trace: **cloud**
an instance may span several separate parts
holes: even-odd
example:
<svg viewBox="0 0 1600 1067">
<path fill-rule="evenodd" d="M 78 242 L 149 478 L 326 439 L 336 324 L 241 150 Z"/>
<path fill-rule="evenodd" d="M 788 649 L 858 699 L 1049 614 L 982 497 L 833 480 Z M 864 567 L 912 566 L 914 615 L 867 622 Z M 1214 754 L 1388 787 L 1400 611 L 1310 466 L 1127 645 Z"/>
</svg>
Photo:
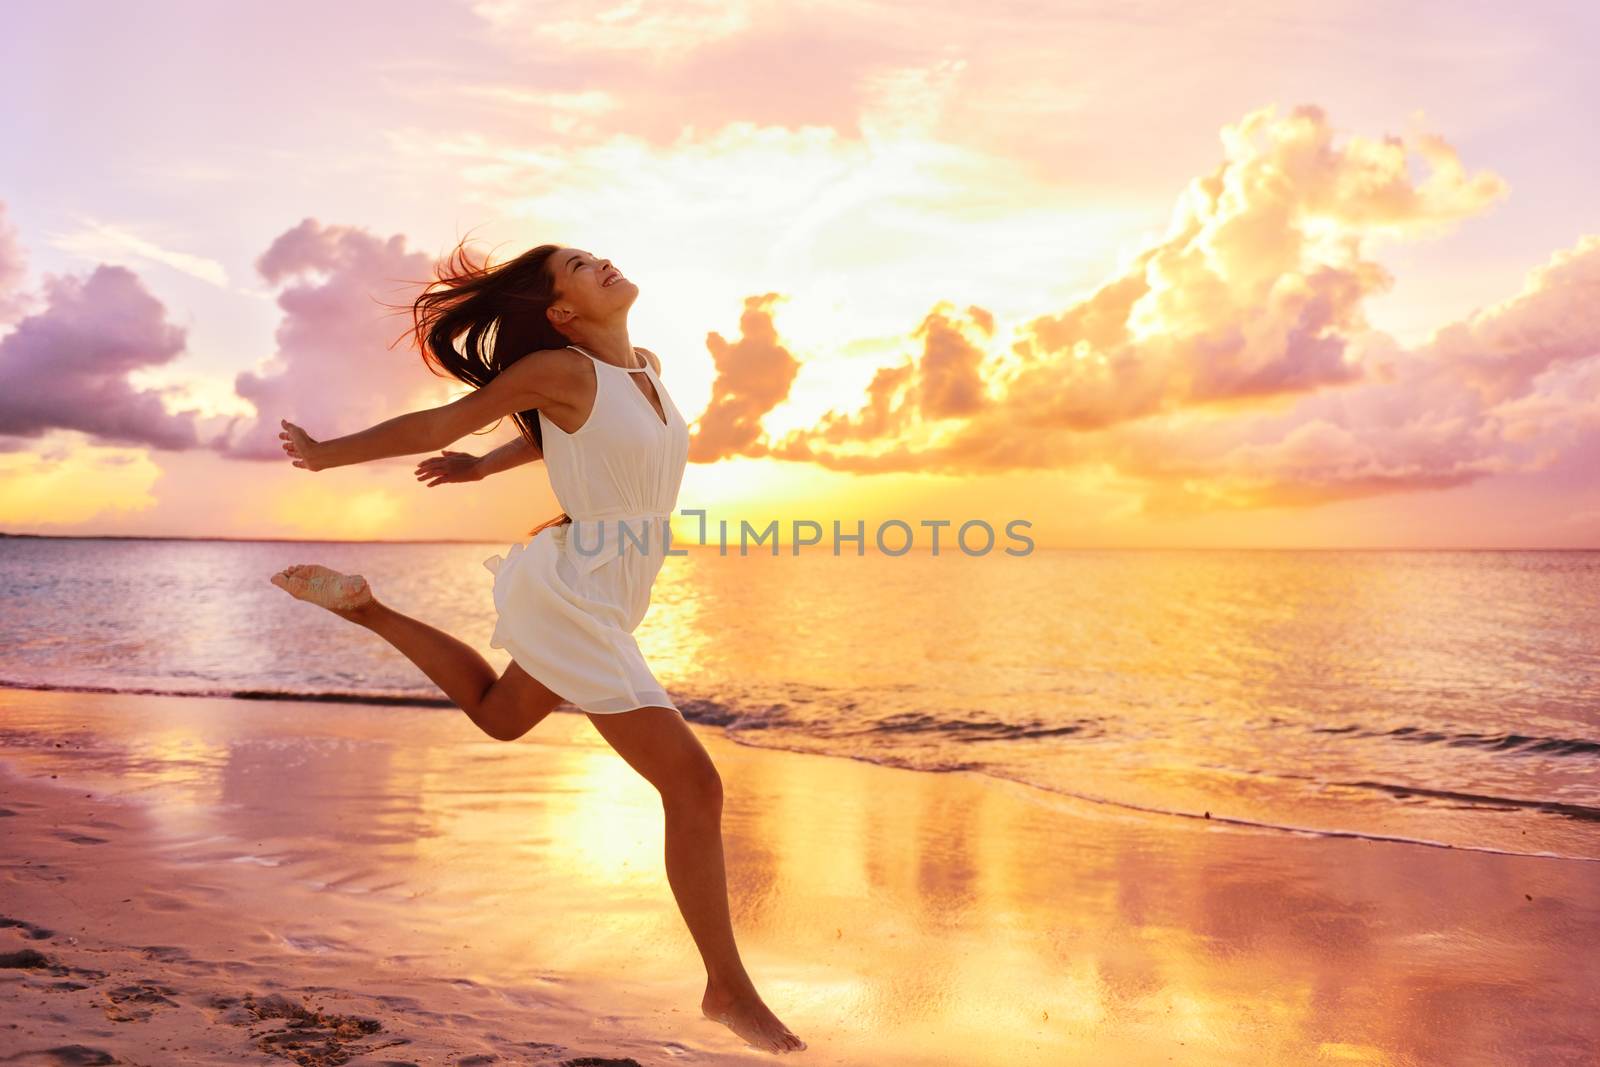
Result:
<svg viewBox="0 0 1600 1067">
<path fill-rule="evenodd" d="M 282 460 L 279 419 L 287 418 L 318 439 L 355 432 L 394 416 L 395 412 L 435 406 L 450 400 L 450 387 L 429 373 L 420 356 L 407 347 L 391 350 L 390 346 L 410 324 L 409 317 L 384 314 L 383 303 L 398 304 L 433 277 L 434 261 L 423 253 L 406 250 L 402 236 L 383 239 L 354 227 L 324 226 L 309 217 L 274 240 L 255 263 L 267 284 L 284 287 L 276 300 L 284 315 L 276 333 L 277 353 L 259 369 L 238 374 L 235 390 L 257 408 L 257 417 L 237 420 L 221 450 L 240 459 Z"/>
<path fill-rule="evenodd" d="M 913 334 L 924 342 L 921 358 L 878 370 L 868 385 L 866 403 L 854 413 L 827 412 L 816 426 L 771 445 L 764 437 L 762 419 L 787 399 L 801 364 L 778 339 L 772 311 L 779 294 L 747 298 L 741 320 L 742 339 L 732 343 L 713 331 L 706 340 L 716 368 L 711 398 L 691 440 L 689 460 L 706 463 L 733 456 L 772 456 L 793 460 L 811 460 L 841 469 L 868 469 L 872 464 L 812 451 L 812 442 L 842 443 L 860 439 L 891 438 L 920 421 L 961 419 L 985 409 L 993 402 L 985 388 L 980 340 L 993 334 L 994 318 L 982 308 L 971 307 L 959 318 L 948 304 L 936 307 Z"/>
<path fill-rule="evenodd" d="M 784 399 L 771 391 L 744 413 L 745 434 L 724 436 L 709 456 L 768 455 L 843 471 L 969 474 L 1082 466 L 1107 470 L 1140 493 L 1146 514 L 1313 505 L 1365 496 L 1446 488 L 1496 474 L 1542 469 L 1600 428 L 1600 291 L 1600 237 L 1585 238 L 1531 274 L 1522 293 L 1438 331 L 1429 343 L 1408 350 L 1367 324 L 1362 302 L 1391 284 L 1389 273 L 1365 254 L 1370 237 L 1427 236 L 1487 209 L 1507 192 L 1504 182 L 1489 173 L 1469 173 L 1449 145 L 1434 135 L 1337 140 L 1322 110 L 1306 105 L 1283 114 L 1265 107 L 1224 130 L 1225 161 L 1184 190 L 1166 233 L 1080 301 L 1016 326 L 1009 351 L 991 352 L 996 326 L 986 310 L 940 301 L 911 335 L 921 351 L 876 373 L 861 404 L 771 441 L 749 430 Z M 745 329 L 778 347 L 770 321 L 747 310 Z M 1414 156 L 1426 166 L 1420 181 L 1410 175 Z"/>
<path fill-rule="evenodd" d="M 1421 156 L 1435 168 L 1420 185 L 1409 178 L 1407 146 L 1395 137 L 1376 142 L 1355 136 L 1339 146 L 1322 110 L 1304 105 L 1279 118 L 1275 108 L 1261 109 L 1222 131 L 1228 157 L 1214 172 L 1192 182 L 1178 202 L 1167 235 L 1086 302 L 1029 324 L 1021 351 L 1026 364 L 1014 382 L 1024 424 L 1092 429 L 1187 407 L 1297 394 L 1356 381 L 1362 370 L 1346 356 L 1349 339 L 1367 329 L 1360 303 L 1392 282 L 1386 270 L 1362 255 L 1369 235 L 1426 232 L 1481 211 L 1504 193 L 1504 184 L 1489 174 L 1468 176 L 1445 146 L 1427 137 Z"/>
<path fill-rule="evenodd" d="M 43 289 L 45 309 L 22 319 L 0 342 L 0 452 L 21 450 L 26 440 L 56 429 L 76 430 L 103 442 L 179 450 L 205 445 L 234 458 L 282 461 L 278 419 L 290 418 L 316 436 L 333 436 L 365 428 L 403 411 L 443 404 L 459 384 L 435 377 L 409 348 L 393 351 L 390 344 L 409 326 L 410 318 L 382 312 L 432 277 L 433 262 L 422 253 L 405 251 L 403 238 L 381 239 L 356 229 L 324 226 L 309 218 L 278 237 L 256 262 L 267 285 L 282 288 L 276 299 L 284 315 L 276 333 L 277 352 L 264 366 L 235 376 L 235 393 L 256 407 L 256 416 L 203 416 L 199 410 L 169 411 L 186 394 L 183 385 L 137 389 L 129 376 L 170 363 L 185 351 L 186 331 L 166 321 L 166 310 L 128 267 L 102 264 L 86 277 L 48 277 Z M 16 256 L 12 233 L 0 228 L 0 268 Z"/>
<path fill-rule="evenodd" d="M 984 353 L 982 348 L 967 337 L 947 315 L 942 307 L 930 314 L 912 335 L 925 338 L 925 348 L 918 366 L 919 407 L 926 417 L 935 419 L 974 415 L 987 404 L 981 370 Z M 968 310 L 973 320 L 985 334 L 992 333 L 993 319 L 985 310 L 974 307 Z"/>
<path fill-rule="evenodd" d="M 577 138 L 593 135 L 595 128 L 593 120 L 616 112 L 623 106 L 617 94 L 593 88 L 571 91 L 541 90 L 495 83 L 461 85 L 447 82 L 432 91 L 441 90 L 472 99 L 474 112 L 481 112 L 485 105 L 503 107 L 527 130 L 529 122 L 543 122 L 555 134 Z M 428 95 L 424 87 L 412 85 L 407 88 L 418 96 Z"/>
<path fill-rule="evenodd" d="M 101 265 L 86 277 L 47 276 L 43 288 L 44 310 L 23 318 L 0 342 L 0 434 L 33 439 L 53 429 L 75 429 L 105 443 L 143 445 L 164 449 L 187 449 L 199 444 L 194 412 L 169 413 L 159 389 L 135 389 L 127 379 L 131 371 L 167 364 L 185 350 L 185 330 L 166 321 L 165 308 L 126 267 Z"/>
<path fill-rule="evenodd" d="M 770 310 L 778 294 L 747 298 L 740 322 L 743 337 L 732 343 L 713 331 L 706 340 L 717 370 L 707 408 L 699 417 L 690 444 L 689 457 L 692 462 L 710 462 L 735 454 L 761 454 L 756 444 L 761 435 L 760 419 L 786 398 L 800 364 L 778 341 Z"/>
<path fill-rule="evenodd" d="M 811 458 L 809 440 L 816 439 L 832 444 L 896 436 L 923 422 L 977 415 L 993 401 L 987 396 L 982 367 L 984 356 L 981 341 L 993 333 L 994 317 L 977 306 L 967 309 L 965 322 L 957 319 L 951 306 L 943 303 L 932 310 L 911 336 L 924 341 L 920 358 L 878 370 L 867 387 L 867 401 L 854 413 L 827 412 L 813 429 L 786 437 L 775 453 L 790 458 Z"/>
<path fill-rule="evenodd" d="M 51 243 L 61 249 L 89 259 L 128 266 L 144 261 L 157 263 L 219 287 L 226 287 L 228 283 L 225 267 L 216 260 L 168 248 L 121 228 L 86 218 L 82 229 L 54 237 Z"/>
<path fill-rule="evenodd" d="M 1166 230 L 1066 306 L 1006 322 L 965 300 L 915 304 L 899 322 L 916 322 L 852 402 L 774 437 L 763 422 L 802 393 L 804 358 L 773 322 L 778 292 L 745 298 L 738 337 L 705 336 L 717 372 L 689 454 L 699 464 L 737 456 L 783 458 L 838 471 L 979 474 L 1083 467 L 1139 494 L 1147 515 L 1322 504 L 1330 501 L 1458 486 L 1498 474 L 1542 469 L 1599 441 L 1600 237 L 1585 238 L 1532 273 L 1522 291 L 1438 331 L 1428 343 L 1405 348 L 1367 324 L 1363 304 L 1392 281 L 1367 251 L 1373 237 L 1428 237 L 1490 208 L 1507 190 L 1497 176 L 1467 171 L 1452 148 L 1436 135 L 1340 139 L 1319 107 L 1264 108 L 1223 129 L 1224 161 L 1181 191 Z M 393 238 L 307 219 L 279 236 L 255 264 L 283 311 L 274 354 L 235 379 L 236 392 L 257 409 L 211 446 L 231 457 L 279 461 L 278 418 L 287 416 L 322 438 L 363 428 L 403 411 L 438 404 L 464 387 L 426 374 L 420 357 L 393 344 L 405 325 L 379 304 L 432 277 L 432 260 Z M 190 449 L 203 438 L 193 412 L 170 414 L 171 391 L 133 389 L 128 374 L 172 361 L 184 339 L 129 269 L 103 265 L 85 279 L 51 279 L 45 308 L 0 341 L 0 433 L 34 436 L 59 426 L 117 442 Z M 823 189 L 834 139 L 815 131 L 773 136 L 784 160 L 810 160 Z M 21 248 L 0 218 L 0 309 L 20 291 Z M 629 174 L 634 182 L 664 181 L 653 168 L 618 166 L 649 147 L 624 144 L 624 155 L 582 157 L 594 175 Z M 878 86 L 879 95 L 908 98 L 903 120 L 915 126 L 926 118 L 912 104 L 933 89 L 915 78 Z M 719 172 L 691 148 L 672 164 L 707 188 Z M 746 205 L 794 227 L 793 205 L 764 193 Z M 705 211 L 728 212 L 726 197 L 685 197 Z M 884 190 L 867 186 L 858 200 L 877 205 Z M 573 207 L 559 190 L 537 204 Z M 738 145 L 750 131 L 729 130 L 726 141 Z"/>
<path fill-rule="evenodd" d="M 544 50 L 635 53 L 662 62 L 714 40 L 735 34 L 750 26 L 755 5 L 751 0 L 615 0 L 607 5 L 566 10 L 533 0 L 477 0 L 470 9 L 493 28 L 497 41 L 517 40 Z"/>
<path fill-rule="evenodd" d="M 1557 252 L 1549 262 L 1531 273 L 1521 293 L 1438 332 L 1429 350 L 1481 395 L 1486 403 L 1495 403 L 1524 394 L 1538 376 L 1559 365 L 1600 353 L 1600 234 L 1581 239 L 1572 249 Z"/>
<path fill-rule="evenodd" d="M 1439 330 L 1428 344 L 1406 351 L 1378 332 L 1361 339 L 1368 375 L 1357 386 L 1305 396 L 1283 412 L 1242 414 L 1201 425 L 1158 421 L 1125 430 L 1105 442 L 1105 454 L 1124 472 L 1152 483 L 1146 510 L 1163 513 L 1233 507 L 1306 506 L 1355 497 L 1451 487 L 1496 474 L 1542 470 L 1600 426 L 1600 299 L 1600 237 L 1586 237 L 1533 272 L 1520 295 Z"/>
</svg>

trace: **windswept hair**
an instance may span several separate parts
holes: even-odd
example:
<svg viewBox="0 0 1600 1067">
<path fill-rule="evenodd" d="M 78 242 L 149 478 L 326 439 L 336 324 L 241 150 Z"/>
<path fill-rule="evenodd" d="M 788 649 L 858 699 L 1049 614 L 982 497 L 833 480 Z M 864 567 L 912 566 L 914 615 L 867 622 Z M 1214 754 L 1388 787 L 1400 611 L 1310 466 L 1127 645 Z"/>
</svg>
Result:
<svg viewBox="0 0 1600 1067">
<path fill-rule="evenodd" d="M 413 325 L 409 332 L 431 372 L 481 388 L 521 358 L 535 351 L 565 347 L 569 340 L 549 322 L 545 312 L 558 297 L 548 260 L 564 246 L 543 243 L 504 263 L 490 266 L 488 254 L 478 258 L 464 240 L 434 268 L 436 277 L 410 305 Z M 536 409 L 511 413 L 521 434 L 543 451 L 542 435 Z M 563 512 L 534 528 L 531 533 L 572 520 Z"/>
</svg>

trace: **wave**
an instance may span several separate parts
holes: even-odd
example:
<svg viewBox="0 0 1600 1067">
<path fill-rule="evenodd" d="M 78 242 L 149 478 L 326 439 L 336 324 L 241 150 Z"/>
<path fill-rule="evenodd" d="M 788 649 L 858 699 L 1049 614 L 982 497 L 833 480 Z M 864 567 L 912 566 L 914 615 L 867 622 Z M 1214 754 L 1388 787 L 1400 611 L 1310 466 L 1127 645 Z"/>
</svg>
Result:
<svg viewBox="0 0 1600 1067">
<path fill-rule="evenodd" d="M 737 731 L 724 734 L 732 741 L 755 748 L 773 748 L 805 754 L 835 755 L 880 765 L 937 773 L 967 772 L 1096 805 L 1168 817 L 1191 819 L 1268 831 L 1327 838 L 1349 838 L 1527 858 L 1545 858 L 1600 864 L 1600 858 L 1559 852 L 1521 850 L 1448 842 L 1424 838 L 1350 830 L 1300 826 L 1284 823 L 1150 805 L 1068 789 L 999 772 L 978 763 L 966 762 L 932 765 L 919 761 L 902 760 L 891 754 L 819 753 L 814 749 L 776 744 L 769 741 L 742 741 Z M 1600 810 L 1540 801 L 1523 801 L 1499 798 L 1505 804 L 1550 810 L 1576 808 L 1600 818 Z M 1470 794 L 1448 794 L 1464 798 Z M 1426 792 L 1408 788 L 1408 792 Z"/>
<path fill-rule="evenodd" d="M 389 693 L 369 691 L 304 691 L 265 689 L 180 688 L 133 686 L 100 686 L 85 684 L 59 684 L 0 679 L 0 688 L 32 690 L 250 700 L 318 702 L 334 703 L 454 708 L 455 704 L 446 697 L 395 692 Z"/>
<path fill-rule="evenodd" d="M 1100 732 L 1098 724 L 1092 720 L 1080 719 L 1066 724 L 1035 719 L 1025 722 L 1014 722 L 994 718 L 946 717 L 925 713 L 905 712 L 859 722 L 807 722 L 806 729 L 814 736 L 839 737 L 873 734 L 904 734 L 935 733 L 955 742 L 1002 741 Z M 687 719 L 740 729 L 765 729 L 776 724 L 785 724 L 780 709 L 768 708 L 757 714 L 750 711 L 737 711 L 718 701 L 699 699 L 685 699 L 677 702 Z M 843 711 L 855 710 L 852 703 L 839 708 Z"/>
<path fill-rule="evenodd" d="M 889 752 L 831 751 L 783 743 L 774 727 L 799 725 L 786 720 L 785 704 L 739 710 L 715 699 L 687 698 L 675 702 L 687 721 L 720 728 L 727 739 L 750 747 L 853 759 L 877 765 L 933 773 L 973 772 L 993 779 L 1093 804 L 1165 817 L 1185 818 L 1268 831 L 1320 837 L 1350 838 L 1510 856 L 1600 863 L 1600 857 L 1510 849 L 1352 830 L 1311 827 L 1144 804 L 1064 788 L 999 771 L 979 761 L 936 761 Z M 35 690 L 275 701 L 292 701 L 455 708 L 448 698 L 400 692 L 208 688 L 176 688 L 42 683 L 0 679 L 0 687 Z M 1018 723 L 973 719 L 944 719 L 923 713 L 891 715 L 864 725 L 808 731 L 807 736 L 832 737 L 866 734 L 936 732 L 960 741 L 1003 740 L 1097 731 L 1092 719 L 1055 725 L 1040 722 Z M 1566 755 L 1600 754 L 1600 742 L 1492 734 L 1444 733 L 1407 727 L 1386 731 L 1365 731 L 1355 726 L 1311 728 L 1314 732 L 1360 736 L 1388 736 L 1428 743 L 1472 744 L 1478 742 L 1497 750 Z M 1413 795 L 1505 810 L 1522 809 L 1600 823 L 1600 807 L 1543 800 L 1479 794 L 1372 781 L 1327 782 L 1333 786 L 1380 791 L 1402 799 Z M 760 741 L 743 739 L 748 733 L 762 737 Z"/>
<path fill-rule="evenodd" d="M 852 733 L 906 733 L 935 732 L 947 735 L 954 741 L 1011 740 L 1038 737 L 1067 735 L 1079 733 L 1092 724 L 1087 719 L 1068 724 L 1052 724 L 1037 719 L 1025 724 L 994 719 L 985 720 L 941 717 L 924 713 L 904 713 L 873 720 Z"/>
<path fill-rule="evenodd" d="M 1097 805 L 1168 817 L 1191 819 L 1308 836 L 1352 838 L 1519 857 L 1561 859 L 1600 863 L 1600 857 L 1446 842 L 1431 839 L 1353 830 L 1321 828 L 1144 804 L 1064 788 L 1001 771 L 979 761 L 933 761 L 922 755 L 909 757 L 890 752 L 820 752 L 813 747 L 784 744 L 775 740 L 770 727 L 785 725 L 782 705 L 756 713 L 738 711 L 715 700 L 679 700 L 685 719 L 722 727 L 725 737 L 749 747 L 772 748 L 807 754 L 835 755 L 883 766 L 937 773 L 969 772 Z M 888 716 L 847 730 L 830 730 L 820 735 L 937 732 L 957 741 L 970 741 L 1100 732 L 1092 719 L 1060 726 L 965 719 L 943 719 L 923 712 Z M 1378 790 L 1402 799 L 1414 795 L 1504 810 L 1521 809 L 1589 821 L 1600 821 L 1600 808 L 1555 801 L 1498 796 L 1367 781 L 1331 782 L 1326 785 Z M 1460 745 L 1483 739 L 1492 748 L 1563 755 L 1588 753 L 1590 747 L 1600 750 L 1595 742 L 1506 735 L 1458 733 L 1437 735 Z M 1386 735 L 1429 740 L 1432 734 L 1408 727 L 1393 731 L 1371 731 L 1370 736 Z M 1360 730 L 1351 726 L 1336 728 L 1313 728 L 1316 732 L 1341 733 Z M 742 740 L 744 734 L 758 734 L 762 739 Z"/>
<path fill-rule="evenodd" d="M 1062 789 L 1048 784 L 1025 782 L 1029 786 L 1092 803 L 1174 817 L 1180 817 L 1318 837 L 1345 838 L 1416 845 L 1459 851 L 1467 851 L 1528 858 L 1547 858 L 1590 863 L 1600 863 L 1600 858 L 1547 851 L 1529 851 L 1440 841 L 1415 837 L 1349 830 L 1296 826 L 1290 824 L 1219 815 L 1146 805 Z M 1535 807 L 1534 802 L 1521 802 Z"/>
<path fill-rule="evenodd" d="M 956 742 L 1002 741 L 1059 736 L 1103 736 L 1099 721 L 1080 718 L 1069 723 L 1051 722 L 1036 718 L 1023 722 L 969 717 L 951 718 L 909 711 L 859 723 L 806 722 L 805 727 L 817 736 L 840 737 L 856 735 L 936 733 Z M 398 691 L 203 687 L 197 688 L 36 682 L 0 678 L 0 688 L 256 700 L 276 700 L 453 708 L 455 703 L 442 696 Z M 1380 730 L 1350 724 L 1339 726 L 1309 726 L 1309 732 L 1363 738 L 1386 737 L 1406 742 L 1480 748 L 1498 752 L 1600 757 L 1600 741 L 1506 733 L 1448 732 L 1411 726 Z M 785 704 L 739 709 L 714 699 L 685 698 L 675 701 L 687 720 L 737 730 L 765 730 L 775 726 L 799 726 L 787 720 Z M 1484 799 L 1464 794 L 1459 799 Z M 854 710 L 854 702 L 840 709 Z"/>
<path fill-rule="evenodd" d="M 1600 808 L 1584 805 L 1542 800 L 1534 800 L 1368 781 L 1331 783 L 1340 786 L 1381 791 L 1402 799 L 1414 795 L 1440 799 L 1459 800 L 1475 806 L 1488 806 L 1499 810 L 1528 809 L 1583 820 L 1600 821 Z"/>
<path fill-rule="evenodd" d="M 1448 732 L 1408 726 L 1385 730 L 1371 730 L 1353 724 L 1336 727 L 1311 727 L 1311 732 L 1356 737 L 1384 737 L 1412 743 L 1443 744 L 1455 747 L 1475 747 L 1493 751 L 1537 753 L 1560 756 L 1600 756 L 1600 741 L 1586 739 L 1558 738 L 1505 733 Z"/>
</svg>

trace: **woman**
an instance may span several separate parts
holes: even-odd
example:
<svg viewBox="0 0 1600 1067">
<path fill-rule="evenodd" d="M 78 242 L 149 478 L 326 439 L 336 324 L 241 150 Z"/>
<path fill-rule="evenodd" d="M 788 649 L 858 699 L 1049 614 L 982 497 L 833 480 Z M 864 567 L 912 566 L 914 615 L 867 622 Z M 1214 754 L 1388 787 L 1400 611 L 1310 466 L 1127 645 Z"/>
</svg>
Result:
<svg viewBox="0 0 1600 1067">
<path fill-rule="evenodd" d="M 701 1011 L 760 1049 L 783 1052 L 807 1047 L 766 1007 L 739 959 L 730 920 L 720 826 L 722 782 L 705 749 L 655 679 L 633 637 L 665 553 L 666 518 L 674 507 L 689 448 L 687 425 L 662 384 L 655 355 L 630 345 L 625 320 L 639 289 L 607 261 L 575 248 L 544 244 L 496 268 L 470 262 L 464 246 L 414 304 L 415 339 L 426 363 L 476 388 L 450 404 L 398 416 L 365 430 L 320 442 L 284 419 L 280 438 L 294 465 L 308 471 L 436 450 L 509 414 L 524 436 L 469 465 L 458 452 L 418 466 L 419 477 L 455 481 L 543 457 L 563 514 L 535 529 L 531 541 L 484 561 L 495 574 L 493 592 L 498 618 L 491 646 L 509 650 L 512 660 L 499 677 L 483 656 L 461 641 L 378 601 L 361 575 L 344 575 L 319 565 L 292 565 L 269 579 L 288 592 L 375 632 L 408 657 L 489 736 L 509 742 L 522 736 L 564 700 L 582 709 L 601 735 L 663 798 L 668 881 L 708 971 Z"/>
</svg>

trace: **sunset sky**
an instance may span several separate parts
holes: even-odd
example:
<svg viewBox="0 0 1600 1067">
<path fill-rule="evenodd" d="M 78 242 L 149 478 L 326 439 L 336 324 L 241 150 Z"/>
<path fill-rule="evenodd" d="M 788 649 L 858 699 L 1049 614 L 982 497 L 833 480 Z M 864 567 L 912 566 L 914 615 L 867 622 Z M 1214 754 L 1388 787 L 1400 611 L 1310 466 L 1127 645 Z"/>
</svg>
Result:
<svg viewBox="0 0 1600 1067">
<path fill-rule="evenodd" d="M 10 8 L 0 55 L 6 164 L 0 175 L 0 529 L 8 532 L 514 541 L 560 509 L 538 464 L 473 484 L 424 487 L 411 472 L 420 456 L 312 473 L 290 466 L 275 439 L 280 417 L 328 438 L 455 397 L 464 387 L 429 374 L 395 313 L 462 236 L 501 259 L 549 241 L 610 257 L 640 288 L 629 331 L 662 358 L 665 382 L 695 433 L 680 505 L 731 520 L 1028 520 L 1040 546 L 1600 547 L 1600 260 L 1598 8 L 1582 3 L 745 3 L 735 0 L 480 3 L 40 3 Z M 479 453 L 513 436 L 510 421 L 454 447 Z"/>
</svg>

